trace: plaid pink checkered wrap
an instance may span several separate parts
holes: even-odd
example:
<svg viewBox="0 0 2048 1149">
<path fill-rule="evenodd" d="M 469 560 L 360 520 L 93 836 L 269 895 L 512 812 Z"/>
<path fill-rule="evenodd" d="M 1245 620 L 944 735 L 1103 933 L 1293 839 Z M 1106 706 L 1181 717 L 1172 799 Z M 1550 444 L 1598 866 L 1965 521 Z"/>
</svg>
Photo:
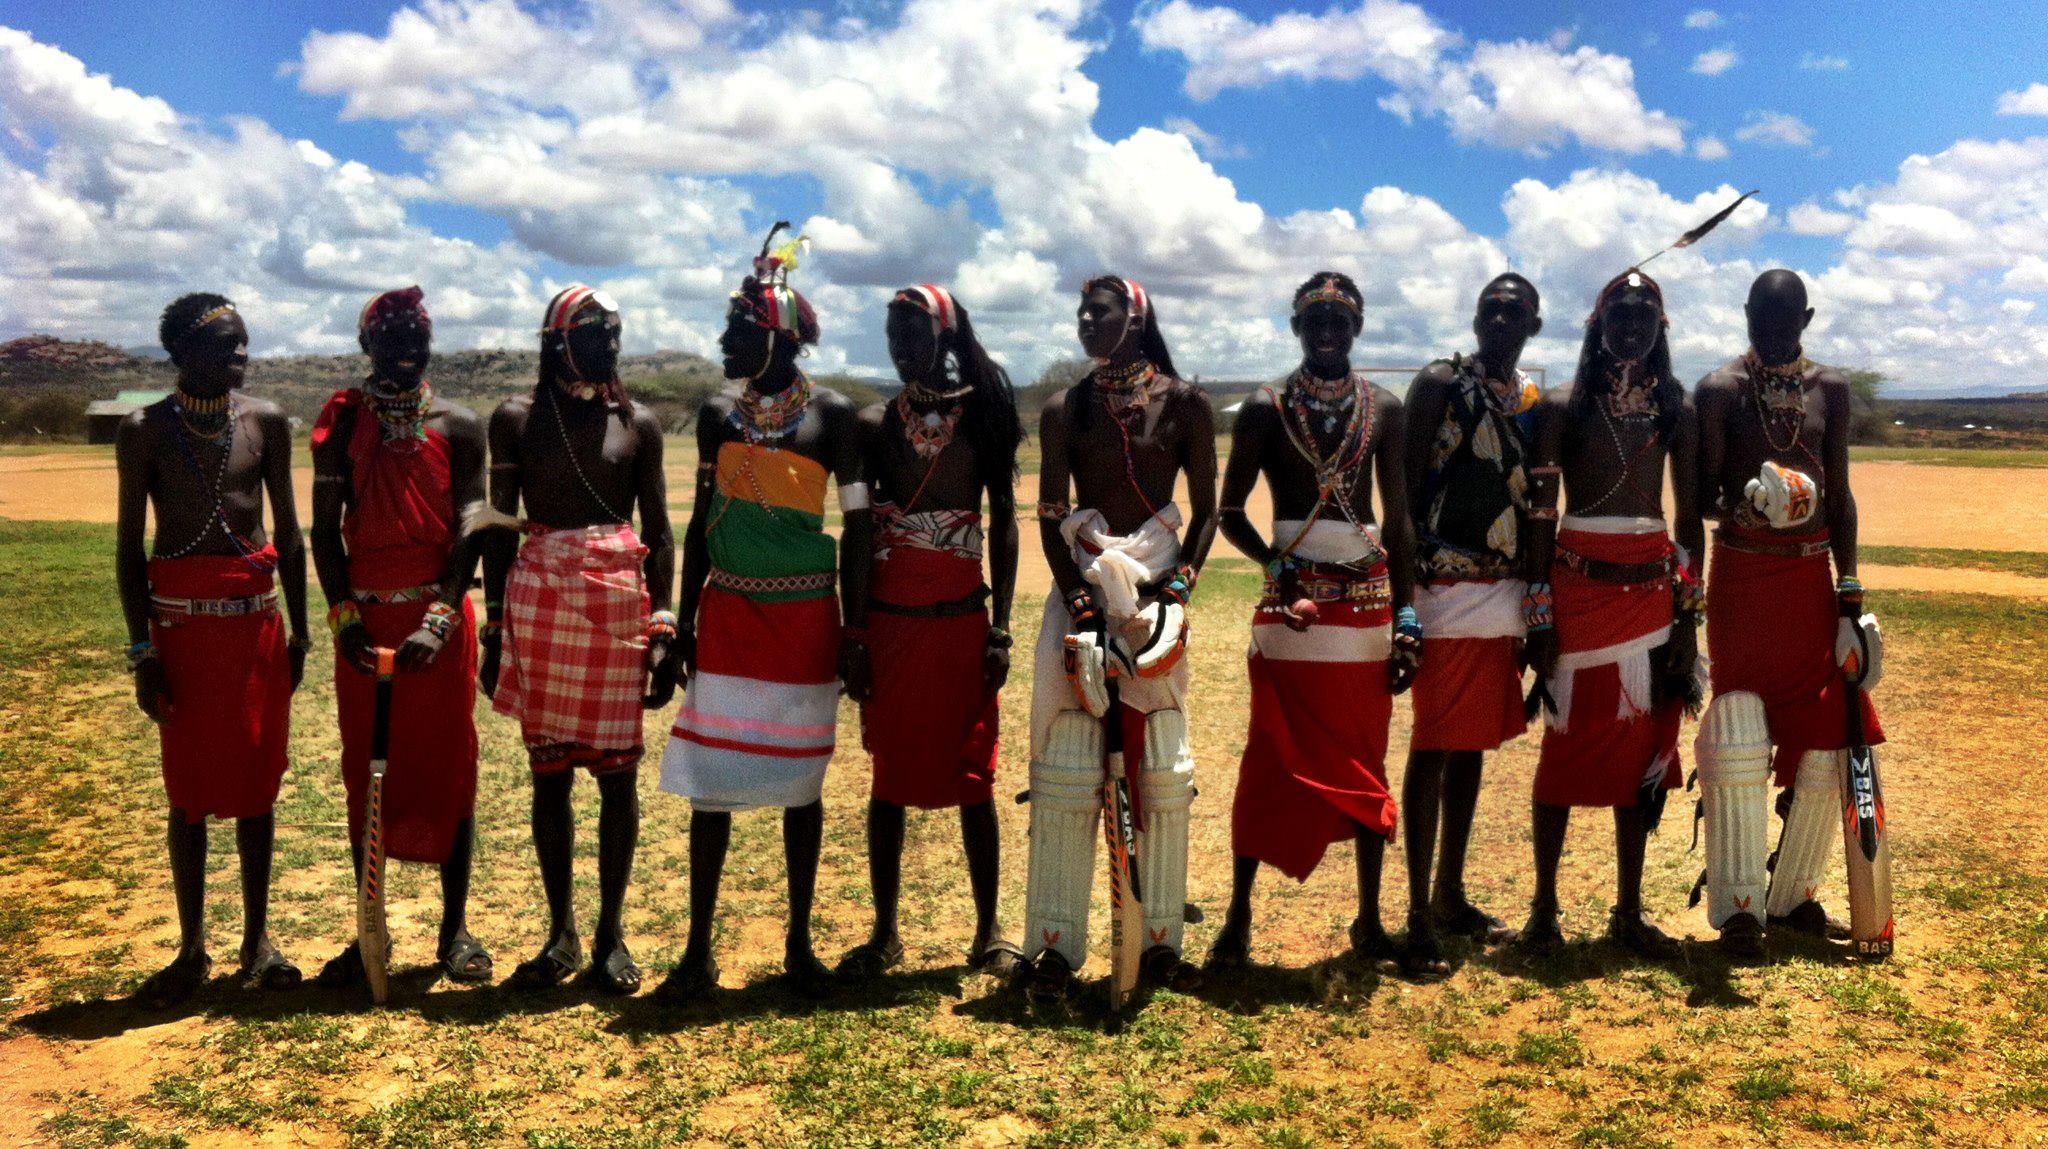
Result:
<svg viewBox="0 0 2048 1149">
<path fill-rule="evenodd" d="M 523 740 L 531 752 L 568 743 L 601 750 L 636 749 L 642 745 L 642 694 L 645 683 L 646 628 L 651 608 L 641 566 L 648 551 L 628 524 L 610 524 L 580 528 L 532 530 L 508 576 L 504 620 L 503 663 L 494 702 L 496 711 L 520 718 Z"/>
</svg>

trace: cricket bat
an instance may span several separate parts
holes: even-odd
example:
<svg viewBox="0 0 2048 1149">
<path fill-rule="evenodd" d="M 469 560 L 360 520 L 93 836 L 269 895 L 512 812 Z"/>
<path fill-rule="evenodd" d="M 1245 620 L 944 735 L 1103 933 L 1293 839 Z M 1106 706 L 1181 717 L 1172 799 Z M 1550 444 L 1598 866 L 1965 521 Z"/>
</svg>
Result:
<svg viewBox="0 0 2048 1149">
<path fill-rule="evenodd" d="M 1863 722 L 1863 688 L 1851 682 L 1847 691 L 1848 745 L 1842 786 L 1844 839 L 1849 884 L 1852 940 L 1857 955 L 1866 959 L 1883 959 L 1893 951 L 1895 929 L 1892 911 L 1891 857 L 1881 782 L 1875 750 L 1868 744 Z"/>
<path fill-rule="evenodd" d="M 1111 935 L 1112 967 L 1109 985 L 1109 1002 L 1112 1012 L 1120 1012 L 1137 991 L 1145 939 L 1143 894 L 1139 882 L 1138 854 L 1130 781 L 1126 767 L 1119 690 L 1115 676 L 1106 681 L 1109 704 L 1104 718 L 1105 778 L 1103 786 L 1104 829 L 1107 840 L 1111 891 Z"/>
<path fill-rule="evenodd" d="M 359 881 L 357 905 L 358 948 L 374 1003 L 384 1004 L 388 995 L 387 959 L 389 938 L 384 885 L 385 851 L 382 802 L 385 776 L 387 770 L 395 658 L 395 650 L 376 648 L 376 677 L 371 750 L 363 843 L 363 863 Z"/>
</svg>

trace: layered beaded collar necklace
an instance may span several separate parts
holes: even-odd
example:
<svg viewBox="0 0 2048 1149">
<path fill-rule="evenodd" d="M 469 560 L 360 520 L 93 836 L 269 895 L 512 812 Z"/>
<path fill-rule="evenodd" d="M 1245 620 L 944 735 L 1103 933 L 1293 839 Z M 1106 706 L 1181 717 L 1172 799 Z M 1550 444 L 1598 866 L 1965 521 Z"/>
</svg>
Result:
<svg viewBox="0 0 2048 1149">
<path fill-rule="evenodd" d="M 426 424 L 432 401 L 432 392 L 429 384 L 423 381 L 411 390 L 390 392 L 366 386 L 363 391 L 379 420 L 383 443 L 394 446 L 415 447 L 427 439 Z"/>
<path fill-rule="evenodd" d="M 210 442 L 220 442 L 230 434 L 230 420 L 231 392 L 210 398 L 203 398 L 191 395 L 180 387 L 174 391 L 170 407 L 185 430 L 191 437 Z"/>
<path fill-rule="evenodd" d="M 1645 369 L 1641 360 L 1617 363 L 1609 369 L 1606 413 L 1613 419 L 1646 419 L 1656 417 L 1660 412 L 1657 391 L 1659 380 Z"/>
<path fill-rule="evenodd" d="M 954 440 L 965 406 L 958 401 L 972 390 L 966 386 L 946 391 L 939 391 L 912 384 L 906 386 L 894 403 L 907 440 L 919 458 L 928 462 L 935 460 Z M 919 413 L 918 406 L 926 409 Z"/>
<path fill-rule="evenodd" d="M 1121 422 L 1163 396 L 1173 380 L 1159 372 L 1149 360 L 1139 359 L 1124 367 L 1098 366 L 1094 373 L 1095 384 L 1105 405 L 1113 416 Z"/>
<path fill-rule="evenodd" d="M 1786 452 L 1799 443 L 1805 417 L 1806 375 L 1811 363 L 1802 353 L 1789 363 L 1773 366 L 1764 364 L 1756 351 L 1752 348 L 1745 351 L 1742 361 L 1767 442 L 1775 455 Z M 1780 434 L 1786 437 L 1782 444 L 1777 440 Z"/>
<path fill-rule="evenodd" d="M 793 433 L 810 401 L 813 384 L 800 370 L 791 384 L 779 392 L 764 396 L 749 385 L 742 387 L 730 421 L 750 445 L 773 445 Z"/>
<path fill-rule="evenodd" d="M 211 503 L 211 514 L 199 531 L 182 547 L 156 557 L 174 559 L 189 555 L 218 528 L 246 561 L 259 549 L 231 526 L 224 504 L 225 476 L 234 452 L 235 414 L 232 409 L 231 393 L 208 399 L 191 396 L 180 388 L 173 393 L 170 406 L 179 424 L 176 441 L 186 465 L 201 485 L 206 487 Z M 220 453 L 210 480 L 195 448 L 195 441 L 218 444 Z"/>
</svg>

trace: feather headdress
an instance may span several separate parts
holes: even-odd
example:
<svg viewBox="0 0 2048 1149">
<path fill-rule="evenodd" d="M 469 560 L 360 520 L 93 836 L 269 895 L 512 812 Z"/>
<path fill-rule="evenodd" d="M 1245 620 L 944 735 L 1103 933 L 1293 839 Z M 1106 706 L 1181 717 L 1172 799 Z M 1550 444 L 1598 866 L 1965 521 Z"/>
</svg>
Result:
<svg viewBox="0 0 2048 1149">
<path fill-rule="evenodd" d="M 780 247 L 773 247 L 775 237 L 790 227 L 788 221 L 777 221 L 762 243 L 760 252 L 753 260 L 753 271 L 732 295 L 733 306 L 758 326 L 787 333 L 800 344 L 817 343 L 819 336 L 819 327 L 814 309 L 803 296 L 788 284 L 788 275 L 798 267 L 801 256 L 810 247 L 807 235 L 798 234 Z"/>
<path fill-rule="evenodd" d="M 1663 300 L 1661 287 L 1641 269 L 1666 252 L 1691 246 L 1724 222 L 1745 202 L 1761 189 L 1752 189 L 1671 243 L 1636 263 L 1607 283 L 1597 296 L 1593 314 L 1588 317 L 1589 322 L 1596 316 L 1611 296 L 1628 287 L 1645 290 L 1654 296 L 1661 308 Z"/>
</svg>

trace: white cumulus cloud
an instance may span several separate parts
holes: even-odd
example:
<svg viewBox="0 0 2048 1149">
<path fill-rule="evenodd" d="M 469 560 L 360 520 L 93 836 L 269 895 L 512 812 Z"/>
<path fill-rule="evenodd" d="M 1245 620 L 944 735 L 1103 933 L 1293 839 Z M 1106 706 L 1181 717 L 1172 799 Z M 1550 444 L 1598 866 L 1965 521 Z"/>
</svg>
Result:
<svg viewBox="0 0 2048 1149">
<path fill-rule="evenodd" d="M 1740 62 L 1740 56 L 1731 44 L 1699 53 L 1694 60 L 1689 70 L 1694 73 L 1709 76 L 1719 76 L 1733 68 Z"/>
<path fill-rule="evenodd" d="M 2023 90 L 2006 91 L 1998 98 L 1997 107 L 1998 114 L 2013 116 L 2048 116 L 2048 83 L 2034 82 Z"/>
<path fill-rule="evenodd" d="M 1812 127 L 1796 116 L 1776 111 L 1752 111 L 1746 114 L 1746 124 L 1735 133 L 1738 140 L 1799 148 L 1811 148 L 1815 141 L 1815 133 Z"/>
<path fill-rule="evenodd" d="M 1698 30 L 1710 29 L 1722 25 L 1724 21 L 1723 17 L 1717 12 L 1711 9 L 1697 9 L 1689 12 L 1684 19 L 1684 26 L 1689 29 Z"/>
</svg>

